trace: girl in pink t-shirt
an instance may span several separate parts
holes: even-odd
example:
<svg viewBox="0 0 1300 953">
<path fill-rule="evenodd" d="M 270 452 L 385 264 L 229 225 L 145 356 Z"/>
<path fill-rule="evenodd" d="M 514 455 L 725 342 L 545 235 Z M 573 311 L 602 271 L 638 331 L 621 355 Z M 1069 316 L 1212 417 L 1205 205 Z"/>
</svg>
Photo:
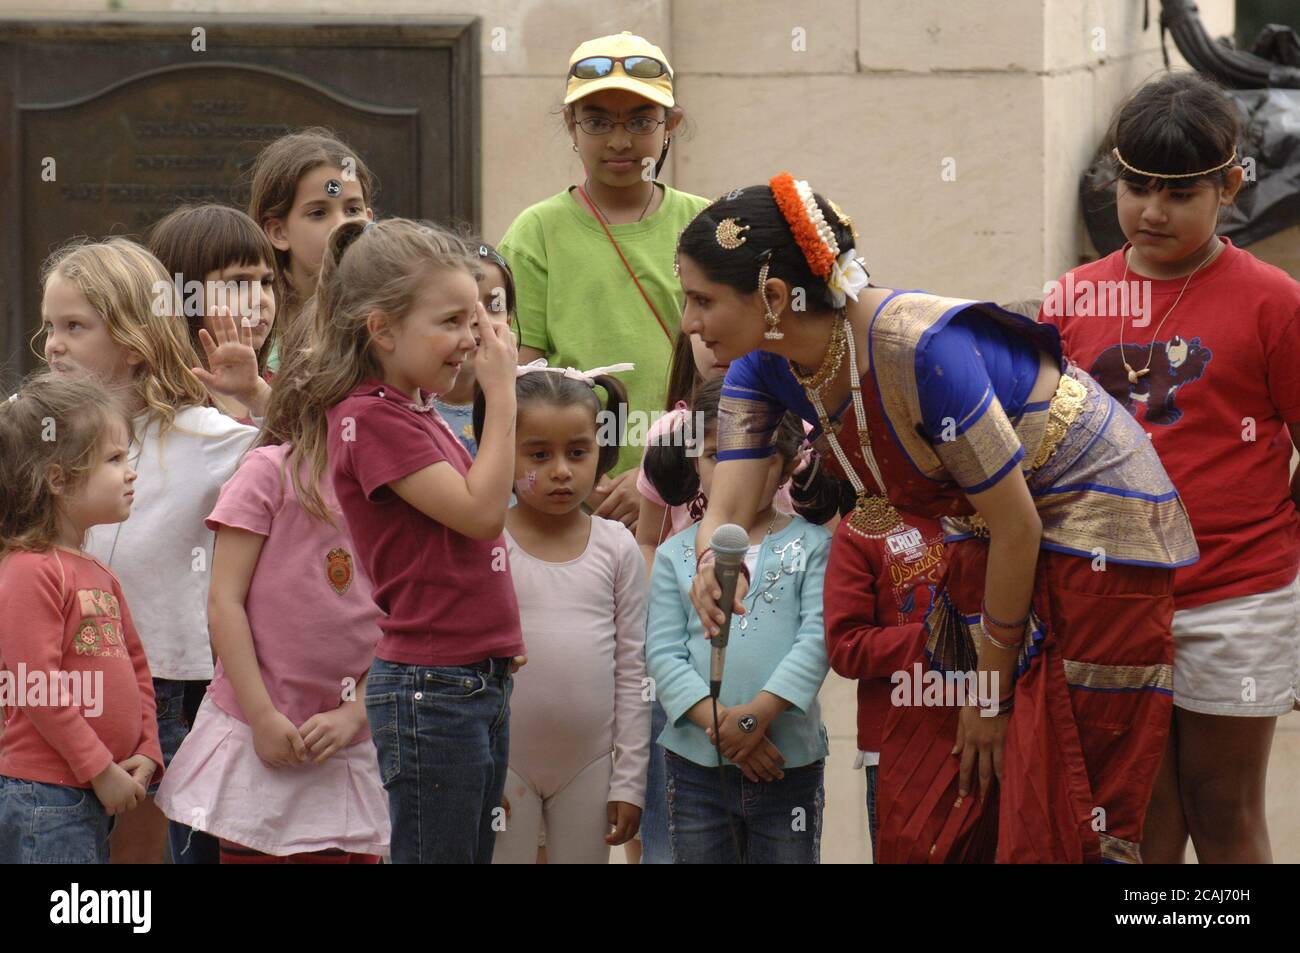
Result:
<svg viewBox="0 0 1300 953">
<path fill-rule="evenodd" d="M 387 806 L 363 701 L 368 668 L 381 633 L 370 581 L 360 564 L 328 481 L 318 481 L 294 444 L 300 430 L 302 351 L 303 325 L 290 331 L 262 435 L 223 490 L 206 525 L 217 533 L 208 608 L 212 639 L 219 661 L 208 694 L 156 797 L 167 817 L 219 837 L 222 863 L 376 863 L 388 850 L 390 829 Z"/>
<path fill-rule="evenodd" d="M 627 400 L 623 386 L 607 373 L 550 368 L 539 362 L 518 369 L 515 480 L 516 506 L 506 514 L 506 540 L 522 628 L 529 647 L 529 665 L 518 681 L 511 700 L 511 739 L 505 795 L 506 822 L 496 839 L 493 863 L 534 863 L 543 831 L 549 863 L 607 863 L 610 846 L 626 843 L 636 835 L 642 811 L 650 740 L 650 714 L 646 696 L 644 655 L 646 579 L 634 536 L 620 522 L 587 514 L 582 507 L 599 478 L 617 462 L 621 435 L 610 432 Z M 480 429 L 486 413 L 482 396 L 475 407 L 475 423 Z M 594 388 L 607 394 L 603 407 Z"/>
</svg>

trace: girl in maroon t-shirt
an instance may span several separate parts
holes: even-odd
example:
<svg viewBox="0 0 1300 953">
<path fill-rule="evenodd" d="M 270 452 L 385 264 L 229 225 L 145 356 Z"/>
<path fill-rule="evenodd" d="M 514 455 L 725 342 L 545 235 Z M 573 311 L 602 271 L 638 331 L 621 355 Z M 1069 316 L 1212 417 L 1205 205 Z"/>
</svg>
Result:
<svg viewBox="0 0 1300 953">
<path fill-rule="evenodd" d="M 511 676 L 523 661 L 524 647 L 503 530 L 514 475 L 517 347 L 506 325 L 490 321 L 478 299 L 477 260 L 460 239 L 440 227 L 398 218 L 375 223 L 347 222 L 330 235 L 318 285 L 316 334 L 304 380 L 304 418 L 297 446 L 315 474 L 328 472 L 359 558 L 371 580 L 383 632 L 366 684 L 365 705 L 389 802 L 394 863 L 489 863 L 504 816 L 500 806 L 507 770 Z M 487 404 L 478 453 L 474 461 L 434 408 L 432 397 L 451 390 L 465 357 L 476 349 L 475 323 L 480 336 L 474 367 Z"/>
<path fill-rule="evenodd" d="M 1147 862 L 1182 862 L 1189 833 L 1200 862 L 1267 862 L 1271 856 L 1263 800 L 1275 718 L 1293 709 L 1300 639 L 1300 606 L 1295 581 L 1300 559 L 1300 528 L 1288 466 L 1300 429 L 1300 283 L 1214 234 L 1221 208 L 1231 205 L 1245 178 L 1236 150 L 1241 130 L 1236 107 L 1217 87 L 1194 73 L 1168 75 L 1141 88 L 1119 111 L 1113 131 L 1118 219 L 1129 244 L 1100 261 L 1079 267 L 1049 288 L 1039 319 L 1059 326 L 1066 353 L 1141 422 L 1187 509 L 1202 558 L 1176 573 L 1172 694 L 1175 711 L 1165 758 L 1151 801 L 1141 853 Z"/>
</svg>

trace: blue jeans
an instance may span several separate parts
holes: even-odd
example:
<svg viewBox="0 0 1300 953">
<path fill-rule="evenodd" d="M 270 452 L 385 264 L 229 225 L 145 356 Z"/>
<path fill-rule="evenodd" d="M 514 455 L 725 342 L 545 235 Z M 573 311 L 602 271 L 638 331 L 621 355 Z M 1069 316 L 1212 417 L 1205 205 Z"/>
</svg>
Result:
<svg viewBox="0 0 1300 953">
<path fill-rule="evenodd" d="M 495 840 L 494 819 L 499 815 L 508 766 L 509 702 L 513 684 L 508 658 L 495 658 L 461 666 L 422 666 L 394 663 L 376 657 L 368 675 L 365 703 L 383 785 L 388 793 L 392 828 L 391 851 L 392 863 L 491 863 Z"/>
<path fill-rule="evenodd" d="M 651 742 L 644 810 L 639 831 L 642 847 L 641 864 L 672 864 L 672 857 L 668 836 L 668 814 L 664 757 L 664 748 L 656 742 L 668 723 L 666 713 L 659 701 L 653 701 L 652 708 Z"/>
<path fill-rule="evenodd" d="M 770 782 L 751 782 L 733 765 L 722 768 L 726 780 L 720 780 L 718 768 L 699 765 L 665 750 L 669 831 L 673 862 L 679 864 L 813 864 L 819 862 L 821 821 L 824 804 L 823 760 L 785 771 L 782 779 Z M 732 834 L 733 824 L 739 841 L 740 858 Z"/>
<path fill-rule="evenodd" d="M 878 765 L 866 765 L 865 769 L 866 783 L 866 804 L 869 836 L 872 853 L 872 862 L 876 863 L 877 837 L 877 783 Z"/>
<path fill-rule="evenodd" d="M 0 864 L 107 864 L 109 860 L 109 837 L 113 824 L 93 790 L 24 780 L 0 775 Z"/>
<path fill-rule="evenodd" d="M 156 714 L 165 767 L 169 764 L 189 732 L 209 683 L 199 680 L 172 680 L 155 678 L 153 682 L 156 700 Z M 168 820 L 168 848 L 173 864 L 219 864 L 219 842 L 216 838 L 176 821 Z M 156 793 L 159 782 L 153 782 L 149 788 L 150 795 Z"/>
</svg>

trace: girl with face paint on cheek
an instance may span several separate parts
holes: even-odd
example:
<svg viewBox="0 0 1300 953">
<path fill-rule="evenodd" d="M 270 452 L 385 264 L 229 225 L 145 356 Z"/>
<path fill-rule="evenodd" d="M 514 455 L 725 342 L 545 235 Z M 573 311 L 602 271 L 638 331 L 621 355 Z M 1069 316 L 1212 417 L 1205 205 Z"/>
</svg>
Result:
<svg viewBox="0 0 1300 953">
<path fill-rule="evenodd" d="M 515 505 L 507 514 L 505 539 L 530 662 L 511 697 L 510 748 L 505 798 L 510 823 L 497 837 L 493 863 L 535 863 L 539 833 L 545 830 L 547 863 L 607 863 L 610 847 L 630 841 L 640 825 L 650 741 L 649 709 L 642 699 L 646 577 L 634 537 L 621 523 L 588 514 L 582 506 L 598 479 L 617 460 L 624 390 L 617 379 L 604 373 L 531 367 L 520 369 L 517 390 Z M 476 421 L 482 421 L 483 401 L 476 408 Z M 603 403 L 594 388 L 605 391 Z"/>
</svg>

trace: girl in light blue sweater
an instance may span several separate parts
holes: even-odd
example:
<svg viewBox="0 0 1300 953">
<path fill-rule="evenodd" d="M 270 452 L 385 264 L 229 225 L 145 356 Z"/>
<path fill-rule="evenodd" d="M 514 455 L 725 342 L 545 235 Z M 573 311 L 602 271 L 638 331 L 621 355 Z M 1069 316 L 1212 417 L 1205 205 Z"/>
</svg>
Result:
<svg viewBox="0 0 1300 953">
<path fill-rule="evenodd" d="M 783 516 L 771 504 L 778 489 L 796 470 L 804 428 L 789 414 L 778 430 L 759 510 L 751 527 L 746 563 L 752 582 L 743 614 L 733 618 L 717 713 L 717 744 L 708 682 L 711 648 L 688 596 L 697 565 L 694 526 L 658 546 L 652 577 L 647 626 L 647 666 L 656 693 L 668 716 L 668 726 L 656 741 L 665 748 L 670 844 L 674 863 L 817 863 L 824 798 L 823 765 L 829 748 L 816 697 L 828 670 L 822 615 L 823 575 L 832 535 L 818 524 L 836 513 L 840 483 L 811 465 L 793 478 L 792 495 L 798 516 Z M 702 383 L 692 402 L 693 419 L 704 424 L 703 438 L 648 448 L 644 470 L 666 501 L 701 489 L 707 497 L 715 461 L 719 380 Z"/>
</svg>

